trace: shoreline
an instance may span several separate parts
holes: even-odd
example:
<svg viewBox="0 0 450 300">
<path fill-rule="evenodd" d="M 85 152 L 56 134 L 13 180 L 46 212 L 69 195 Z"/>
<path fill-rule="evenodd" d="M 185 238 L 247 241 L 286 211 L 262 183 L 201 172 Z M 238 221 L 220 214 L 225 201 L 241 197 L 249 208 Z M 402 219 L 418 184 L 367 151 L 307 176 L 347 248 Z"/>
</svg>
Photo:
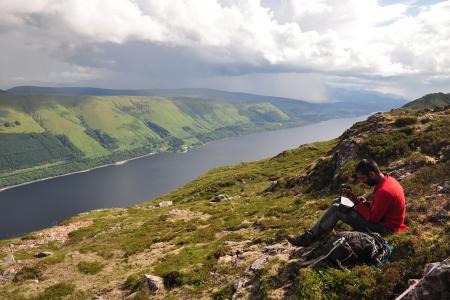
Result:
<svg viewBox="0 0 450 300">
<path fill-rule="evenodd" d="M 121 161 L 107 164 L 87 169 L 77 171 L 64 174 L 47 177 L 34 180 L 14 185 L 1 188 L 0 189 L 0 193 L 5 191 L 11 189 L 31 184 L 39 182 L 58 178 L 66 176 L 89 172 L 97 169 L 104 168 L 110 166 L 120 166 L 125 164 L 130 161 L 141 158 L 153 155 L 159 153 L 164 153 L 162 152 L 151 152 L 146 154 Z"/>
<path fill-rule="evenodd" d="M 149 156 L 161 153 L 166 153 L 170 151 L 162 151 L 160 152 L 152 152 L 142 155 L 124 160 L 103 165 L 87 169 L 77 171 L 64 174 L 47 177 L 34 180 L 0 188 L 0 193 L 5 191 L 11 189 L 31 184 L 39 182 L 58 178 L 66 176 L 89 172 L 97 169 L 104 168 L 110 166 L 121 166 L 131 161 Z M 192 146 L 187 147 L 187 149 L 183 150 L 176 151 L 174 152 L 185 153 L 195 148 L 201 147 L 208 144 L 209 142 L 203 144 Z"/>
<path fill-rule="evenodd" d="M 124 160 L 91 168 L 59 175 L 52 176 L 38 179 L 18 184 L 10 186 L 0 188 L 0 193 L 11 189 L 31 184 L 43 181 L 45 181 L 62 177 L 72 175 L 89 172 L 98 169 L 110 166 L 122 166 L 130 161 L 161 153 L 168 153 L 172 151 L 162 151 L 160 152 L 151 152 L 140 156 L 134 157 Z M 210 141 L 204 143 L 196 145 L 189 146 L 185 149 L 181 149 L 172 152 L 182 153 L 186 153 L 191 150 L 204 146 L 210 143 Z M 225 140 L 233 137 L 227 137 L 219 140 Z M 302 126 L 297 126 L 300 127 Z"/>
</svg>

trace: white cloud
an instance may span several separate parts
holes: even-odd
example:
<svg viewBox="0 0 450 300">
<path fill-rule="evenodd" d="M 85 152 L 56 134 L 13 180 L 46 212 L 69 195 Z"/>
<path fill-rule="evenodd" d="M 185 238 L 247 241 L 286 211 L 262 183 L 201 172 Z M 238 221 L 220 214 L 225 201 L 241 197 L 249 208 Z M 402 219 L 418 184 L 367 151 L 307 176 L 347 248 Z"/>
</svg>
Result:
<svg viewBox="0 0 450 300">
<path fill-rule="evenodd" d="M 139 41 L 172 47 L 187 47 L 194 51 L 206 61 L 215 64 L 233 64 L 261 68 L 267 71 L 300 72 L 310 71 L 328 73 L 341 76 L 358 76 L 381 77 L 426 75 L 430 78 L 448 78 L 450 73 L 450 56 L 448 52 L 450 41 L 450 0 L 420 7 L 417 14 L 413 16 L 406 13 L 412 4 L 381 5 L 377 0 L 283 0 L 270 7 L 264 7 L 259 0 L 86 0 L 5 0 L 0 3 L 0 35 L 12 31 L 27 34 L 51 55 L 61 44 L 74 46 L 89 43 L 108 43 L 125 44 L 131 41 Z"/>
</svg>

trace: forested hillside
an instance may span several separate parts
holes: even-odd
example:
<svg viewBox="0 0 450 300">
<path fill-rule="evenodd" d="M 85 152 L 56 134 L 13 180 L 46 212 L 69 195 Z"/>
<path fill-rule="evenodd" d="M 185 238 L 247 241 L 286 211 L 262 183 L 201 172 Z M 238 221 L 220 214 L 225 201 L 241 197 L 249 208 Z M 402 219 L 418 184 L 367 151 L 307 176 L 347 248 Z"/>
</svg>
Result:
<svg viewBox="0 0 450 300">
<path fill-rule="evenodd" d="M 303 101 L 238 93 L 230 93 L 211 90 L 173 90 L 158 90 L 153 93 L 164 93 L 168 96 L 142 96 L 143 91 L 121 91 L 86 88 L 64 89 L 23 87 L 12 89 L 0 95 L 0 187 L 6 186 L 50 176 L 58 175 L 90 168 L 154 152 L 182 150 L 214 140 L 264 130 L 269 130 L 301 125 L 328 119 L 366 114 L 372 112 L 376 107 L 363 107 L 359 105 L 331 104 L 313 104 Z M 77 95 L 43 94 L 28 94 L 34 91 L 59 92 L 77 92 Z M 219 100 L 198 98 L 198 96 L 216 96 Z M 106 94 L 111 96 L 82 95 L 82 93 Z M 180 96 L 183 92 L 193 97 Z M 113 95 L 117 94 L 128 93 L 133 95 Z"/>
</svg>

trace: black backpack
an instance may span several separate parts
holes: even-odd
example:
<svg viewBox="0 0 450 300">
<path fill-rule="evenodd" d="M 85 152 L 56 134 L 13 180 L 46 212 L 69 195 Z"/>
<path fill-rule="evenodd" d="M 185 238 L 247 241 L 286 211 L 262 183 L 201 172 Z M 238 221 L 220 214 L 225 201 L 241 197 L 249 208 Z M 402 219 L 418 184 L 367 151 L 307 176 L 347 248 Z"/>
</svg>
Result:
<svg viewBox="0 0 450 300">
<path fill-rule="evenodd" d="M 351 231 L 344 231 L 336 234 L 323 244 L 311 249 L 306 253 L 304 255 L 308 260 L 300 264 L 303 266 L 312 266 L 321 261 L 325 261 L 328 265 L 345 269 L 353 266 L 359 264 L 377 265 L 378 266 L 383 265 L 388 259 L 392 253 L 392 248 L 378 233 L 370 232 L 370 233 Z M 317 257 L 318 253 L 323 255 Z"/>
</svg>

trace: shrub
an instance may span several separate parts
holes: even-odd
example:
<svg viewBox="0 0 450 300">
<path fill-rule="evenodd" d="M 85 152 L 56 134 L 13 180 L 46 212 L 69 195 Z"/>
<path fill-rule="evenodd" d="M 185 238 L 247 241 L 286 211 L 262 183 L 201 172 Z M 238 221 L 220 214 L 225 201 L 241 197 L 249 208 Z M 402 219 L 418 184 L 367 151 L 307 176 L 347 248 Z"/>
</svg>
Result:
<svg viewBox="0 0 450 300">
<path fill-rule="evenodd" d="M 369 266 L 357 266 L 349 272 L 336 269 L 301 269 L 296 284 L 296 293 L 299 299 L 373 299 L 373 295 L 377 286 L 376 281 L 377 269 Z"/>
<path fill-rule="evenodd" d="M 36 279 L 40 279 L 42 276 L 42 272 L 39 268 L 35 267 L 25 267 L 23 268 L 15 274 L 13 281 L 16 282 L 21 282 L 27 280 Z"/>
<path fill-rule="evenodd" d="M 33 299 L 40 300 L 55 300 L 64 298 L 66 296 L 73 294 L 75 291 L 75 285 L 71 283 L 58 283 L 47 288 L 40 294 L 35 298 Z"/>
<path fill-rule="evenodd" d="M 213 256 L 217 259 L 218 259 L 223 256 L 224 256 L 231 251 L 231 248 L 229 246 L 223 245 L 224 246 L 220 246 L 214 253 Z"/>
<path fill-rule="evenodd" d="M 346 162 L 340 170 L 338 170 L 337 179 L 338 177 L 338 183 L 345 183 L 354 182 L 356 178 L 355 175 L 355 168 L 358 162 L 359 161 L 354 159 L 347 162 Z"/>
<path fill-rule="evenodd" d="M 416 117 L 409 116 L 405 117 L 402 117 L 397 119 L 394 123 L 395 126 L 398 127 L 402 127 L 410 125 L 415 124 L 418 122 L 418 118 Z"/>
<path fill-rule="evenodd" d="M 396 158 L 408 155 L 412 151 L 409 144 L 410 140 L 405 134 L 398 132 L 394 132 L 390 134 L 378 135 L 370 137 L 360 145 L 359 150 L 361 156 L 366 156 L 376 161 L 380 164 L 385 164 L 392 160 L 396 159 Z"/>
<path fill-rule="evenodd" d="M 36 234 L 30 233 L 26 235 L 22 237 L 21 236 L 21 240 L 35 240 L 39 238 Z"/>
<path fill-rule="evenodd" d="M 233 296 L 236 290 L 233 285 L 229 285 L 225 287 L 212 295 L 214 300 L 219 300 L 232 299 Z"/>
<path fill-rule="evenodd" d="M 180 272 L 176 271 L 172 271 L 163 276 L 163 278 L 164 286 L 168 289 L 170 289 L 181 286 L 183 283 L 183 276 Z"/>
<path fill-rule="evenodd" d="M 102 263 L 98 262 L 90 262 L 84 261 L 86 262 L 82 262 L 78 263 L 77 267 L 80 272 L 86 274 L 91 274 L 89 275 L 95 274 L 101 271 L 104 266 Z"/>
<path fill-rule="evenodd" d="M 143 274 L 141 273 L 135 273 L 128 276 L 124 284 L 123 283 L 123 288 L 129 290 L 134 291 L 136 288 Z"/>
<path fill-rule="evenodd" d="M 21 124 L 21 122 L 17 120 L 13 123 L 17 126 L 20 126 Z"/>
</svg>

